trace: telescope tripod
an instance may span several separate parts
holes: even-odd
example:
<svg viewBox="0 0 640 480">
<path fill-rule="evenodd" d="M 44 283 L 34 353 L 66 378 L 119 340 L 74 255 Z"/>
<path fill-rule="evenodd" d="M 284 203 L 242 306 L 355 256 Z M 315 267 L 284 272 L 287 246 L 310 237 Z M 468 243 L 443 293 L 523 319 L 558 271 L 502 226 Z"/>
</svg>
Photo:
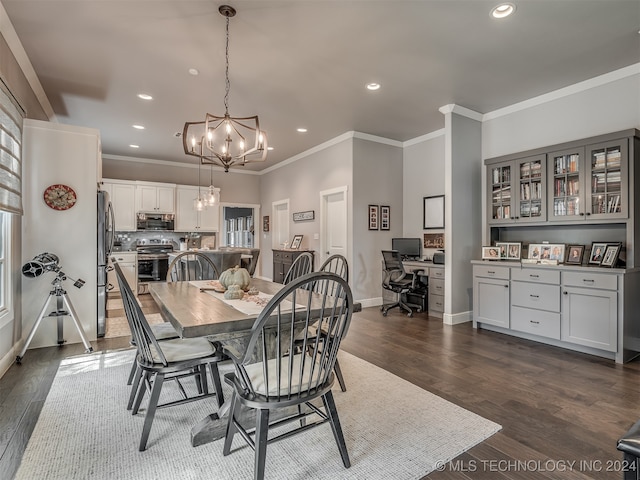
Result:
<svg viewBox="0 0 640 480">
<path fill-rule="evenodd" d="M 37 319 L 32 328 L 20 353 L 16 358 L 16 363 L 21 364 L 22 359 L 42 320 L 46 317 L 55 317 L 57 320 L 57 332 L 58 338 L 57 342 L 60 347 L 67 341 L 63 339 L 63 321 L 65 316 L 70 316 L 73 321 L 85 347 L 87 353 L 91 353 L 93 349 L 86 335 L 68 296 L 66 291 L 62 286 L 62 281 L 66 278 L 61 271 L 56 277 L 52 283 L 53 287 Z M 45 313 L 50 302 L 55 297 L 56 301 L 56 309 L 47 315 Z"/>
</svg>

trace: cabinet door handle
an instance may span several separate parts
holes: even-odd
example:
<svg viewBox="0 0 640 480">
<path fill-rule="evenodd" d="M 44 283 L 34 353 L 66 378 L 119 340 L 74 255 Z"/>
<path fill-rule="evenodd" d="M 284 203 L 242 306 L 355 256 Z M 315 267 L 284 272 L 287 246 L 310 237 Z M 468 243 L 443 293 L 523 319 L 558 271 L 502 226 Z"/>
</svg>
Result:
<svg viewBox="0 0 640 480">
<path fill-rule="evenodd" d="M 589 216 L 592 214 L 589 212 L 587 212 L 586 215 Z"/>
<path fill-rule="evenodd" d="M 586 215 L 585 214 L 581 212 L 579 215 L 582 216 Z"/>
<path fill-rule="evenodd" d="M 509 286 L 508 285 L 504 285 L 505 288 L 509 288 Z"/>
<path fill-rule="evenodd" d="M 568 295 L 568 292 L 566 291 L 563 292 L 564 295 Z"/>
</svg>

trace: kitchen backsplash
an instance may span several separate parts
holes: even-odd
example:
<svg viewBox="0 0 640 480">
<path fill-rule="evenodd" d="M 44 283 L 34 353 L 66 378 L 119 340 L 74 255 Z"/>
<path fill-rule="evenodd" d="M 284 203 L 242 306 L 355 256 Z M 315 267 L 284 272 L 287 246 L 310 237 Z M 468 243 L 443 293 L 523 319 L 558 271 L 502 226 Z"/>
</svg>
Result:
<svg viewBox="0 0 640 480">
<path fill-rule="evenodd" d="M 180 250 L 180 238 L 190 239 L 190 245 L 201 244 L 210 248 L 215 248 L 215 233 L 209 233 L 197 234 L 189 232 L 174 232 L 162 231 L 154 232 L 150 231 L 132 232 L 121 232 L 115 231 L 115 244 L 121 251 L 135 250 L 138 243 L 172 243 L 174 250 Z"/>
</svg>

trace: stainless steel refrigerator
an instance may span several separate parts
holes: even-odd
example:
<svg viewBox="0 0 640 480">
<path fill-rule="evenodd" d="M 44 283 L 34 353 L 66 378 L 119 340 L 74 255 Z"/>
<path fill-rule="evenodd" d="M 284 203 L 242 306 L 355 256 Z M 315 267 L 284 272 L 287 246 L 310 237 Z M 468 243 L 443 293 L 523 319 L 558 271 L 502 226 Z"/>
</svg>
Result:
<svg viewBox="0 0 640 480">
<path fill-rule="evenodd" d="M 97 248 L 98 255 L 97 262 L 98 271 L 97 290 L 97 337 L 104 337 L 106 328 L 107 290 L 108 290 L 107 273 L 108 260 L 112 250 L 114 241 L 114 215 L 108 192 L 104 191 L 98 191 L 97 200 L 97 211 L 98 215 L 97 236 L 98 243 Z"/>
</svg>

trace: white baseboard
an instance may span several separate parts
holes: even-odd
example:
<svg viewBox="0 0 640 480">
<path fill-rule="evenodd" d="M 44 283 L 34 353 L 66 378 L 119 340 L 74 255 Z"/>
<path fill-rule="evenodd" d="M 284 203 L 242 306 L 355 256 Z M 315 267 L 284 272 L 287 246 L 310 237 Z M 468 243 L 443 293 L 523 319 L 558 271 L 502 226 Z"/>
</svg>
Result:
<svg viewBox="0 0 640 480">
<path fill-rule="evenodd" d="M 15 344 L 0 361 L 0 377 L 1 379 L 15 361 L 17 353 L 19 352 L 23 343 L 21 339 L 20 341 Z"/>
<path fill-rule="evenodd" d="M 365 299 L 357 300 L 353 300 L 356 302 L 360 303 L 362 307 L 362 308 L 373 307 L 382 305 L 383 301 L 382 297 L 378 297 L 374 298 Z"/>
<path fill-rule="evenodd" d="M 463 312 L 455 314 L 443 314 L 443 323 L 449 325 L 455 325 L 464 323 L 472 321 L 472 311 L 466 311 L 468 312 Z"/>
</svg>

